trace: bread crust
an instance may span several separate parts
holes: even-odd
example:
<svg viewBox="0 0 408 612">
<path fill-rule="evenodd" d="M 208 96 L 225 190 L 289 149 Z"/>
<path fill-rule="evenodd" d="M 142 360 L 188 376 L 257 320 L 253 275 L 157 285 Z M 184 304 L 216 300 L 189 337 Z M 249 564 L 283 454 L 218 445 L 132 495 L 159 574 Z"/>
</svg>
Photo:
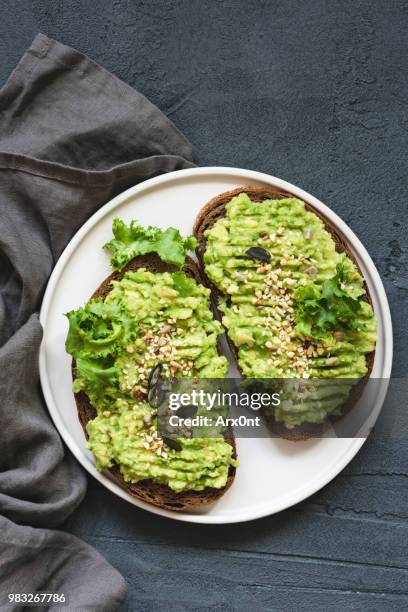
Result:
<svg viewBox="0 0 408 612">
<path fill-rule="evenodd" d="M 174 492 L 167 485 L 156 483 L 152 480 L 146 480 L 135 483 L 128 483 L 124 479 L 117 464 L 108 470 L 112 479 L 134 498 L 170 511 L 189 511 L 203 507 L 215 502 L 230 488 L 235 476 L 235 467 L 230 467 L 227 483 L 222 489 L 217 489 L 208 487 L 201 491 L 192 491 Z M 154 252 L 146 255 L 137 257 L 130 261 L 123 270 L 114 272 L 107 277 L 92 294 L 91 299 L 98 298 L 104 299 L 110 292 L 112 281 L 120 280 L 126 271 L 135 271 L 141 268 L 145 268 L 152 273 L 173 272 L 179 270 L 176 266 L 164 263 Z M 88 434 L 86 428 L 87 423 L 96 417 L 96 411 L 85 392 L 74 393 L 80 423 L 88 440 Z M 199 283 L 204 285 L 203 278 L 197 265 L 190 257 L 186 258 L 185 272 Z M 236 446 L 231 430 L 224 438 L 233 448 L 233 457 L 236 458 Z M 72 371 L 73 381 L 76 377 L 75 360 L 72 360 Z"/>
<path fill-rule="evenodd" d="M 196 252 L 207 286 L 211 289 L 213 310 L 220 321 L 221 315 L 217 307 L 219 291 L 205 274 L 204 257 L 206 246 L 206 240 L 203 233 L 212 227 L 220 218 L 224 217 L 226 204 L 234 197 L 242 193 L 246 193 L 252 201 L 259 202 L 270 199 L 299 198 L 291 193 L 271 187 L 260 187 L 248 185 L 218 195 L 205 204 L 197 216 L 193 228 L 193 233 L 199 243 Z M 341 415 L 330 417 L 329 422 L 321 424 L 307 424 L 291 429 L 286 428 L 282 422 L 278 422 L 272 416 L 268 420 L 268 424 L 272 432 L 280 437 L 294 441 L 306 440 L 312 437 L 321 437 L 331 424 L 341 418 L 351 410 L 361 396 L 372 371 L 375 355 L 375 350 L 366 355 L 367 373 L 353 388 L 347 400 L 343 405 Z M 322 220 L 326 229 L 331 235 L 335 243 L 337 251 L 346 253 L 356 266 L 364 280 L 364 276 L 346 239 L 325 215 L 316 209 L 310 204 L 302 200 L 306 209 L 312 212 Z M 227 339 L 236 365 L 242 376 L 238 361 L 238 351 L 226 333 Z M 365 294 L 361 298 L 373 305 L 365 279 L 364 281 Z"/>
</svg>

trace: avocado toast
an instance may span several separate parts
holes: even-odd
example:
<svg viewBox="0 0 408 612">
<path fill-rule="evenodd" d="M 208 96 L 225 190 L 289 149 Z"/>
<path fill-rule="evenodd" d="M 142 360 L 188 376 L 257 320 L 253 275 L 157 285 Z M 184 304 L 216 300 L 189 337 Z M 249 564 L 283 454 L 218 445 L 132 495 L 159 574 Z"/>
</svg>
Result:
<svg viewBox="0 0 408 612">
<path fill-rule="evenodd" d="M 270 378 L 305 381 L 319 380 L 319 394 L 326 394 L 323 402 L 320 396 L 299 406 L 296 401 L 283 401 L 273 414 L 266 414 L 273 431 L 291 439 L 302 439 L 322 433 L 329 420 L 338 418 L 354 405 L 360 395 L 372 368 L 376 337 L 376 324 L 367 287 L 345 239 L 320 212 L 292 195 L 275 189 L 248 186 L 221 194 L 205 205 L 197 217 L 193 231 L 198 243 L 197 254 L 213 293 L 213 301 L 227 331 L 229 343 L 241 374 L 245 377 L 260 379 Z M 336 379 L 336 393 L 327 395 L 331 379 Z"/>
<path fill-rule="evenodd" d="M 115 253 L 121 269 L 114 272 L 98 287 L 85 307 L 68 313 L 70 324 L 66 347 L 73 358 L 74 389 L 79 418 L 99 470 L 108 469 L 113 477 L 128 493 L 141 500 L 166 509 L 180 511 L 196 508 L 215 501 L 228 489 L 234 480 L 236 461 L 235 444 L 232 435 L 210 439 L 178 439 L 175 444 L 158 436 L 155 411 L 149 403 L 148 396 L 151 372 L 160 364 L 164 376 L 225 377 L 228 366 L 227 360 L 218 354 L 217 344 L 221 326 L 213 317 L 209 304 L 209 290 L 204 287 L 199 270 L 194 261 L 187 257 L 182 272 L 180 266 L 165 261 L 145 245 L 145 254 L 133 256 L 132 248 L 123 249 L 123 245 Z M 154 247 L 162 256 L 172 241 L 168 235 L 161 243 L 166 245 L 164 251 Z"/>
</svg>

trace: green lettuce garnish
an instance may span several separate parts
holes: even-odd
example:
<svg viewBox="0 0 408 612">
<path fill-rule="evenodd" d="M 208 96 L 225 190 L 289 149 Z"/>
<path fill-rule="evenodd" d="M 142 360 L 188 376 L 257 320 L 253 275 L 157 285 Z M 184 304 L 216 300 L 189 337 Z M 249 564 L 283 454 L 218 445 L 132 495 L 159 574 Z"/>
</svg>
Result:
<svg viewBox="0 0 408 612">
<path fill-rule="evenodd" d="M 112 252 L 110 263 L 113 269 L 120 270 L 132 259 L 137 256 L 153 252 L 157 253 L 162 260 L 167 263 L 176 265 L 180 268 L 184 265 L 187 252 L 196 248 L 197 244 L 197 240 L 192 236 L 183 238 L 178 230 L 171 227 L 165 230 L 151 226 L 145 227 L 138 225 L 134 219 L 128 227 L 119 217 L 113 220 L 112 228 L 114 239 L 104 245 L 104 247 Z"/>
<path fill-rule="evenodd" d="M 100 400 L 107 399 L 109 400 L 111 395 L 114 401 L 118 395 L 116 389 L 117 384 L 120 371 L 113 363 L 112 358 L 98 359 L 81 358 L 77 359 L 75 364 L 77 377 L 74 382 L 73 389 L 75 393 L 84 389 L 94 405 Z"/>
<path fill-rule="evenodd" d="M 335 330 L 361 330 L 365 325 L 358 320 L 358 314 L 362 307 L 360 301 L 352 296 L 346 291 L 345 286 L 347 279 L 343 263 L 339 263 L 336 268 L 336 274 L 321 285 L 314 283 L 298 287 L 295 293 L 295 315 L 296 325 L 295 329 L 301 336 L 324 340 L 330 340 L 332 336 L 331 332 Z"/>
<path fill-rule="evenodd" d="M 195 281 L 191 278 L 187 277 L 185 273 L 181 272 L 173 272 L 172 275 L 174 285 L 180 296 L 185 297 L 192 295 L 196 286 Z"/>
<path fill-rule="evenodd" d="M 125 310 L 117 303 L 112 302 L 108 303 L 98 299 L 90 301 L 85 307 L 66 313 L 69 323 L 69 329 L 66 341 L 66 351 L 75 357 L 103 358 L 114 354 L 130 341 L 135 332 L 135 323 Z"/>
</svg>

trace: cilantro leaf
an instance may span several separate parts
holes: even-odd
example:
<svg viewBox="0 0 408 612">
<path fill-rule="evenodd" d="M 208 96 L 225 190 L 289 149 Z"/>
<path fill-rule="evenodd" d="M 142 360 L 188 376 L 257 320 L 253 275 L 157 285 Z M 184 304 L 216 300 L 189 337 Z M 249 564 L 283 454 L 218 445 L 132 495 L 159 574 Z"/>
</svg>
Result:
<svg viewBox="0 0 408 612">
<path fill-rule="evenodd" d="M 112 268 L 118 270 L 122 269 L 130 260 L 139 255 L 143 255 L 152 252 L 156 252 L 163 261 L 177 266 L 181 268 L 184 264 L 187 251 L 194 250 L 197 245 L 196 240 L 192 235 L 184 239 L 178 230 L 171 227 L 165 230 L 151 226 L 145 227 L 138 225 L 134 219 L 128 227 L 119 217 L 113 220 L 112 228 L 114 239 L 104 245 L 104 248 L 112 251 L 111 264 Z"/>
</svg>

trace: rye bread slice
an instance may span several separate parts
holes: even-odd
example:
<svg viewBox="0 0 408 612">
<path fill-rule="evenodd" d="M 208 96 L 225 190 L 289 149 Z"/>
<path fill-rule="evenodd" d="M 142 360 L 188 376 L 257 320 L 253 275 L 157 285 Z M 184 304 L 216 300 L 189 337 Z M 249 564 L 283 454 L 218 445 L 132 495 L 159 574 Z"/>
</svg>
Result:
<svg viewBox="0 0 408 612">
<path fill-rule="evenodd" d="M 144 480 L 137 483 L 126 483 L 117 464 L 109 469 L 112 478 L 125 490 L 135 498 L 165 509 L 175 511 L 183 511 L 197 509 L 217 501 L 227 490 L 231 485 L 235 476 L 235 467 L 230 467 L 227 483 L 222 489 L 217 489 L 208 487 L 201 491 L 186 491 L 178 493 L 173 491 L 166 485 L 156 483 L 152 480 Z M 126 271 L 135 271 L 142 267 L 153 273 L 172 272 L 179 270 L 176 266 L 165 263 L 154 252 L 143 256 L 137 257 L 130 261 L 123 270 L 110 274 L 92 294 L 91 299 L 99 297 L 103 299 L 110 293 L 112 281 L 121 279 Z M 85 392 L 74 393 L 78 412 L 78 416 L 86 437 L 88 440 L 88 434 L 86 428 L 87 423 L 96 417 L 96 411 Z M 204 284 L 204 280 L 197 265 L 191 258 L 186 257 L 185 273 L 200 284 Z M 236 458 L 236 447 L 232 432 L 230 430 L 224 439 L 233 447 L 233 457 Z M 72 370 L 73 380 L 76 376 L 75 360 L 72 360 Z"/>
<path fill-rule="evenodd" d="M 293 194 L 271 187 L 243 186 L 216 196 L 203 206 L 196 219 L 193 229 L 193 233 L 199 243 L 196 251 L 206 283 L 210 287 L 212 294 L 212 305 L 217 317 L 221 320 L 221 315 L 217 307 L 219 291 L 205 274 L 204 257 L 206 242 L 204 232 L 212 227 L 220 218 L 224 217 L 226 204 L 234 197 L 245 192 L 253 202 L 260 202 L 270 199 L 298 198 Z M 341 418 L 351 410 L 361 396 L 371 373 L 374 361 L 375 350 L 366 355 L 367 373 L 352 389 L 348 398 L 342 407 L 341 414 L 330 418 L 329 422 L 321 424 L 307 424 L 291 429 L 286 428 L 282 422 L 278 422 L 273 418 L 268 418 L 268 425 L 273 433 L 284 438 L 295 441 L 305 440 L 311 437 L 319 437 L 327 430 L 330 424 Z M 362 276 L 360 268 L 346 239 L 327 217 L 307 202 L 303 202 L 306 209 L 312 212 L 322 220 L 326 229 L 331 235 L 335 243 L 337 252 L 344 252 L 354 263 Z M 238 360 L 238 351 L 226 333 L 229 345 L 237 367 L 242 375 Z M 365 293 L 361 298 L 372 305 L 372 300 L 367 286 L 364 280 Z"/>
</svg>

